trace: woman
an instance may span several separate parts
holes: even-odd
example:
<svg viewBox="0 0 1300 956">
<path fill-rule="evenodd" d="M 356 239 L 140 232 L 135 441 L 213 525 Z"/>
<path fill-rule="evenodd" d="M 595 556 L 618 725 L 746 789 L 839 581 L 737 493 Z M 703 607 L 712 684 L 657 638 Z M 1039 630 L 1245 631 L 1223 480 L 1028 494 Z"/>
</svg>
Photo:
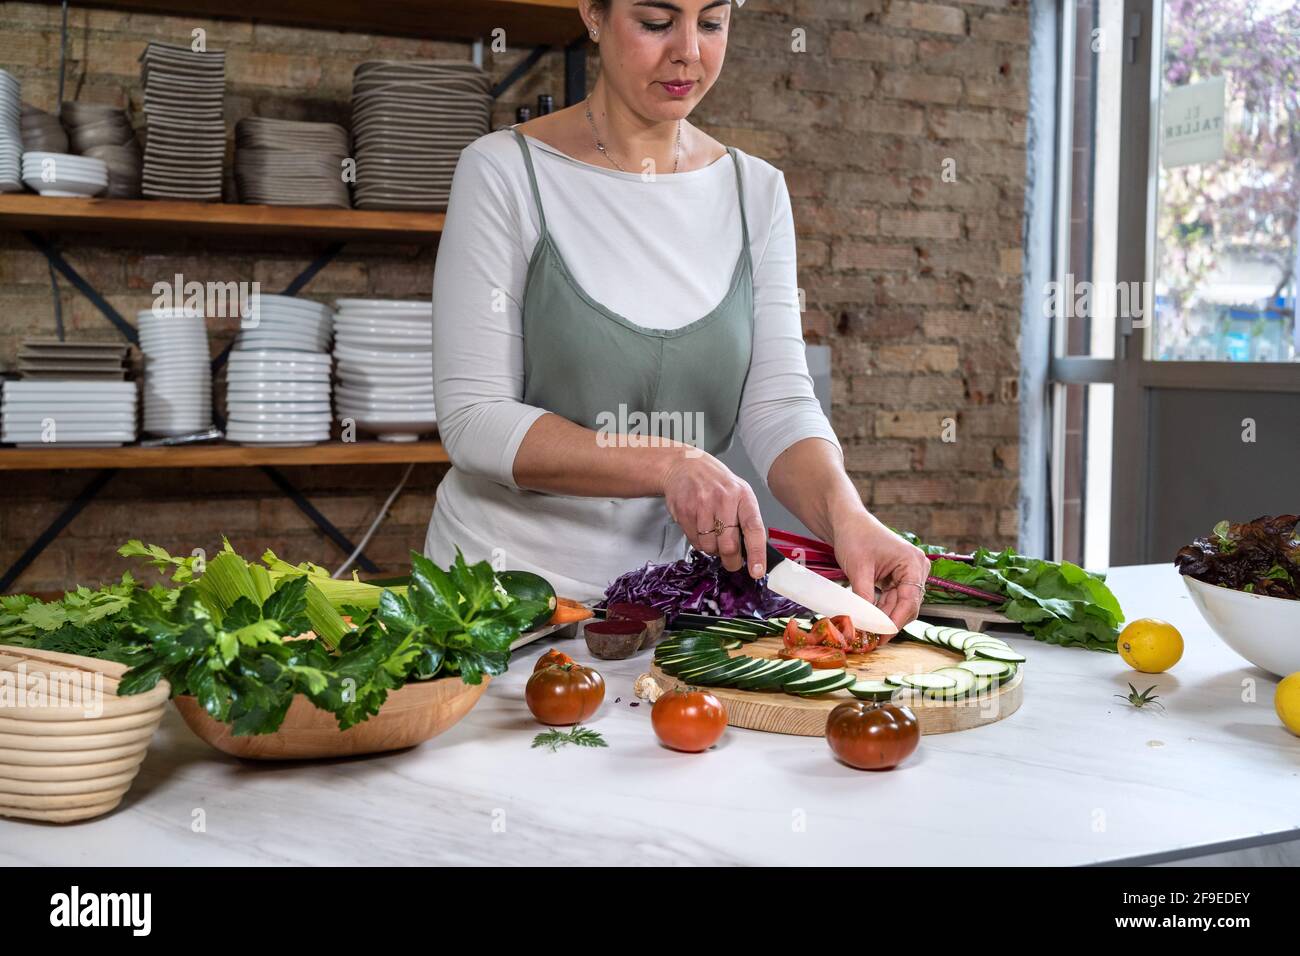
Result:
<svg viewBox="0 0 1300 956">
<path fill-rule="evenodd" d="M 724 146 L 685 120 L 719 77 L 733 11 L 727 0 L 584 0 L 580 13 L 601 53 L 602 70 L 588 101 L 481 138 L 464 151 L 456 170 L 434 278 L 434 374 L 441 435 L 454 465 L 439 488 L 425 552 L 444 567 L 459 546 L 468 558 L 543 573 L 561 593 L 580 599 L 598 598 L 613 578 L 634 567 L 681 558 L 685 542 L 759 578 L 765 574 L 765 530 L 753 490 L 717 459 L 736 432 L 773 494 L 834 550 L 855 591 L 879 604 L 899 626 L 917 616 L 928 560 L 869 514 L 844 470 L 840 446 L 815 397 L 805 363 L 797 292 L 792 211 L 781 172 L 762 160 Z"/>
</svg>

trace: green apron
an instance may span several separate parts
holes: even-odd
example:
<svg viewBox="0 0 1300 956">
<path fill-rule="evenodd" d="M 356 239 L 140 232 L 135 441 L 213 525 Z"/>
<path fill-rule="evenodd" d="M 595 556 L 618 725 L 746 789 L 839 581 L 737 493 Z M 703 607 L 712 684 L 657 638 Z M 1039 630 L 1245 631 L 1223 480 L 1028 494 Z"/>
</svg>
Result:
<svg viewBox="0 0 1300 956">
<path fill-rule="evenodd" d="M 530 151 L 524 135 L 513 130 L 523 154 L 540 224 L 540 237 L 530 258 L 522 304 L 524 343 L 524 403 L 547 410 L 603 434 L 633 434 L 685 441 L 715 455 L 727 450 L 732 440 L 751 357 L 753 326 L 753 275 L 740 165 L 734 150 L 727 148 L 735 170 L 743 243 L 725 296 L 710 313 L 680 328 L 666 330 L 641 327 L 595 302 L 577 283 L 550 237 Z"/>
</svg>

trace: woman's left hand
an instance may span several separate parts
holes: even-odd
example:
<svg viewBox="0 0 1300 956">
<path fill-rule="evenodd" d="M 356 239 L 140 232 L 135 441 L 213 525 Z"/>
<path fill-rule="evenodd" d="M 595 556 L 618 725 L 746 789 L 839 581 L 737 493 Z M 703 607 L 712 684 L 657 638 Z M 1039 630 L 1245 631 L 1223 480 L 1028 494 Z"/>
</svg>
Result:
<svg viewBox="0 0 1300 956">
<path fill-rule="evenodd" d="M 859 595 L 876 605 L 875 589 L 878 585 L 882 592 L 878 607 L 887 614 L 899 628 L 917 617 L 924 594 L 925 583 L 930 571 L 930 562 L 925 553 L 893 532 L 868 512 L 862 510 L 836 521 L 833 530 L 834 546 L 837 563 L 847 573 L 851 587 Z"/>
</svg>

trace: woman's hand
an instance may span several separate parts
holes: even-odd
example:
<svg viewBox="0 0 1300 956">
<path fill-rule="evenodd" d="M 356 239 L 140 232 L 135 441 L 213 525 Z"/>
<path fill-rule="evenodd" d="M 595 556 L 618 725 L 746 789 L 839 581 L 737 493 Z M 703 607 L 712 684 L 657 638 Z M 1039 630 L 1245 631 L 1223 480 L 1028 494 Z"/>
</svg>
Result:
<svg viewBox="0 0 1300 956">
<path fill-rule="evenodd" d="M 749 484 L 738 477 L 712 455 L 696 450 L 675 457 L 664 471 L 661 485 L 668 509 L 675 522 L 681 527 L 692 546 L 706 553 L 719 555 L 725 568 L 733 572 L 747 564 L 752 578 L 760 578 L 766 573 L 765 564 L 767 534 L 756 498 Z M 725 527 L 721 534 L 713 534 L 713 528 L 718 520 Z M 746 555 L 741 553 L 741 531 L 743 531 Z"/>
<path fill-rule="evenodd" d="M 924 586 L 930 571 L 930 563 L 925 553 L 893 532 L 863 508 L 857 508 L 833 523 L 833 540 L 837 562 L 848 575 L 850 584 L 856 593 L 876 604 L 875 590 L 878 585 L 882 592 L 878 606 L 900 628 L 917 617 L 924 594 Z"/>
</svg>

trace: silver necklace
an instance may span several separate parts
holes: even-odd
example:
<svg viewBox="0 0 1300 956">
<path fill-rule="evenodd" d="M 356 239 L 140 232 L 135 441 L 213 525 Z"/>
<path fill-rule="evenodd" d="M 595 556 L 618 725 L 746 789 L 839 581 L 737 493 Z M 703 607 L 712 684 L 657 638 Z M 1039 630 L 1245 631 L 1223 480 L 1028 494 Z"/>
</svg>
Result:
<svg viewBox="0 0 1300 956">
<path fill-rule="evenodd" d="M 623 166 L 614 158 L 600 138 L 590 106 L 590 97 L 585 101 L 586 111 L 586 117 L 591 127 L 595 143 L 595 148 L 620 171 L 626 172 Z M 673 173 L 678 173 L 681 151 L 681 137 L 682 123 L 680 119 L 677 124 Z"/>
</svg>

